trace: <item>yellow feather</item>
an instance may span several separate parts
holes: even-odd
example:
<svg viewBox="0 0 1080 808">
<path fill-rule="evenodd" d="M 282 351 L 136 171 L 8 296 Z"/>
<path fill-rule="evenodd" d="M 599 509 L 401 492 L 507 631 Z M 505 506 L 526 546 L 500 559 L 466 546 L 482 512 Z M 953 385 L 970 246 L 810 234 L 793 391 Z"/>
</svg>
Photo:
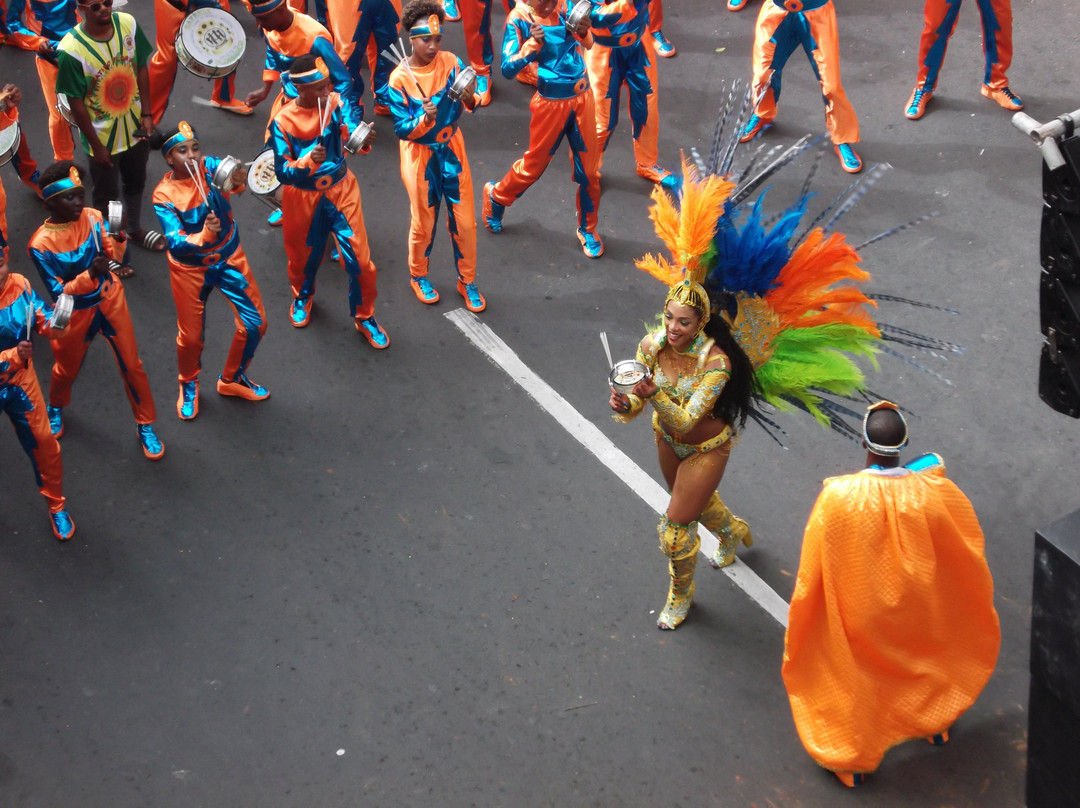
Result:
<svg viewBox="0 0 1080 808">
<path fill-rule="evenodd" d="M 671 252 L 673 256 L 677 254 L 679 223 L 679 214 L 670 195 L 658 185 L 652 189 L 651 198 L 653 203 L 649 211 L 649 215 L 654 224 L 655 232 Z"/>
<path fill-rule="evenodd" d="M 706 266 L 700 266 L 697 259 L 710 250 L 717 223 L 723 212 L 723 204 L 734 188 L 734 184 L 716 176 L 709 176 L 703 181 L 693 180 L 694 171 L 689 161 L 684 161 L 684 178 L 679 227 L 677 259 L 686 265 L 688 276 L 696 283 L 702 282 Z"/>
<path fill-rule="evenodd" d="M 669 286 L 676 284 L 682 279 L 681 267 L 673 265 L 662 257 L 647 254 L 635 262 L 636 266 Z"/>
</svg>

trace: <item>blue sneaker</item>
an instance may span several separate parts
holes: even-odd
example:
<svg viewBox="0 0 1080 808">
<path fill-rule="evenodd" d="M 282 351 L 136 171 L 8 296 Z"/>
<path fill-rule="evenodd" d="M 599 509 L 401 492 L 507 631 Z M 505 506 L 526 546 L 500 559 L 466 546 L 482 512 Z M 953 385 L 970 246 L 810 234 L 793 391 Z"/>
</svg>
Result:
<svg viewBox="0 0 1080 808">
<path fill-rule="evenodd" d="M 295 298 L 292 303 L 290 309 L 291 323 L 295 328 L 302 328 L 308 325 L 310 318 L 313 305 L 311 298 Z"/>
<path fill-rule="evenodd" d="M 75 526 L 71 518 L 66 510 L 50 513 L 52 527 L 54 534 L 58 540 L 63 541 L 69 540 L 73 537 L 75 530 Z"/>
<path fill-rule="evenodd" d="M 259 401 L 268 398 L 270 394 L 268 389 L 248 379 L 244 373 L 238 373 L 232 382 L 227 382 L 219 375 L 216 387 L 218 393 L 222 395 L 240 397 L 250 401 Z"/>
<path fill-rule="evenodd" d="M 189 420 L 193 419 L 197 416 L 199 409 L 198 396 L 199 398 L 199 390 L 198 379 L 186 382 L 182 381 L 179 384 L 179 394 L 177 402 L 177 412 L 180 419 L 185 420 Z"/>
<path fill-rule="evenodd" d="M 426 304 L 435 304 L 440 298 L 439 293 L 425 276 L 420 276 L 410 278 L 410 284 L 417 299 Z"/>
<path fill-rule="evenodd" d="M 660 30 L 651 33 L 655 45 L 655 49 L 658 56 L 666 58 L 673 57 L 676 53 L 675 46 L 668 40 Z"/>
<path fill-rule="evenodd" d="M 482 196 L 482 217 L 486 228 L 493 233 L 500 233 L 503 227 L 503 216 L 505 212 L 505 206 L 493 199 L 492 193 L 495 183 L 489 182 L 484 185 Z"/>
<path fill-rule="evenodd" d="M 490 75 L 477 75 L 475 90 L 475 94 L 478 106 L 486 106 L 491 103 Z"/>
<path fill-rule="evenodd" d="M 65 429 L 63 422 L 62 411 L 62 407 L 54 407 L 47 404 L 46 411 L 50 426 L 50 431 L 57 440 L 63 436 Z"/>
<path fill-rule="evenodd" d="M 486 301 L 477 288 L 475 282 L 471 282 L 466 284 L 458 280 L 457 289 L 464 299 L 466 307 L 469 311 L 476 313 L 483 311 L 486 307 Z"/>
<path fill-rule="evenodd" d="M 862 160 L 853 148 L 851 144 L 839 144 L 835 146 L 835 150 L 840 160 L 841 166 L 845 172 L 854 174 L 860 172 L 863 166 Z"/>
<path fill-rule="evenodd" d="M 356 330 L 368 341 L 371 346 L 377 350 L 385 349 L 389 347 L 389 338 L 386 332 L 377 322 L 373 316 L 364 320 L 356 319 L 355 324 Z"/>
<path fill-rule="evenodd" d="M 461 15 L 457 5 L 456 0 L 443 0 L 443 6 L 446 20 L 451 21 L 457 21 L 461 20 Z"/>
<path fill-rule="evenodd" d="M 917 120 L 921 118 L 925 114 L 927 102 L 931 99 L 933 94 L 931 90 L 926 89 L 920 85 L 915 87 L 909 100 L 904 114 L 908 119 Z"/>
<path fill-rule="evenodd" d="M 151 460 L 159 460 L 164 456 L 165 450 L 164 444 L 159 440 L 155 433 L 151 424 L 139 424 L 137 427 L 137 433 L 145 456 Z"/>
<path fill-rule="evenodd" d="M 274 227 L 278 227 L 281 226 L 282 218 L 282 210 L 279 208 L 270 213 L 267 219 L 267 224 Z"/>
<path fill-rule="evenodd" d="M 761 133 L 769 124 L 761 119 L 757 114 L 752 114 L 739 138 L 739 143 L 745 143 L 751 141 Z"/>
<path fill-rule="evenodd" d="M 584 254 L 588 257 L 593 259 L 601 257 L 604 252 L 604 246 L 602 241 L 596 233 L 587 232 L 580 228 L 577 231 L 577 237 L 582 246 Z"/>
</svg>

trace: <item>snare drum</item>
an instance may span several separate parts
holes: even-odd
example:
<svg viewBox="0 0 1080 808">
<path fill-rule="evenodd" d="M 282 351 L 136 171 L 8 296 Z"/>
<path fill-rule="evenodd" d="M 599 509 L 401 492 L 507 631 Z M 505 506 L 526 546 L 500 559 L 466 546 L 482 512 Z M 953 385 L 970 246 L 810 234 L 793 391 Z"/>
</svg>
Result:
<svg viewBox="0 0 1080 808">
<path fill-rule="evenodd" d="M 355 154 L 362 150 L 372 135 L 373 128 L 369 123 L 361 121 L 349 136 L 344 146 L 345 150 L 351 154 Z"/>
<path fill-rule="evenodd" d="M 48 323 L 50 329 L 58 330 L 62 330 L 66 328 L 70 320 L 74 307 L 74 297 L 69 294 L 63 293 L 58 296 Z"/>
<path fill-rule="evenodd" d="M 579 0 L 573 6 L 567 16 L 565 24 L 565 28 L 568 33 L 574 33 L 581 21 L 587 17 L 592 9 L 592 5 L 591 0 Z"/>
<path fill-rule="evenodd" d="M 211 185 L 222 193 L 229 193 L 235 186 L 232 176 L 236 169 L 242 167 L 242 162 L 236 158 L 228 155 L 222 159 L 214 173 L 211 180 Z"/>
<path fill-rule="evenodd" d="M 189 13 L 185 18 L 175 39 L 175 48 L 178 60 L 187 70 L 195 75 L 210 79 L 226 76 L 235 71 L 244 53 L 246 45 L 246 36 L 243 28 L 237 19 L 227 12 L 217 8 L 199 8 Z"/>
<path fill-rule="evenodd" d="M 70 104 L 66 95 L 62 93 L 56 93 L 56 109 L 64 120 L 71 126 L 78 126 L 71 111 Z"/>
<path fill-rule="evenodd" d="M 448 91 L 448 95 L 455 101 L 460 101 L 470 88 L 475 86 L 477 75 L 471 66 L 467 66 L 460 71 Z"/>
<path fill-rule="evenodd" d="M 123 210 L 122 203 L 116 200 L 108 201 L 107 210 L 107 230 L 110 236 L 116 236 L 121 232 L 123 217 Z"/>
<path fill-rule="evenodd" d="M 274 154 L 272 149 L 265 149 L 250 163 L 247 176 L 247 186 L 252 193 L 263 199 L 271 199 L 274 192 L 280 185 L 280 181 L 277 177 L 274 167 Z"/>
<path fill-rule="evenodd" d="M 20 128 L 18 122 L 13 122 L 11 125 L 0 131 L 0 165 L 4 165 L 11 161 L 17 152 L 21 141 L 21 137 Z"/>
</svg>

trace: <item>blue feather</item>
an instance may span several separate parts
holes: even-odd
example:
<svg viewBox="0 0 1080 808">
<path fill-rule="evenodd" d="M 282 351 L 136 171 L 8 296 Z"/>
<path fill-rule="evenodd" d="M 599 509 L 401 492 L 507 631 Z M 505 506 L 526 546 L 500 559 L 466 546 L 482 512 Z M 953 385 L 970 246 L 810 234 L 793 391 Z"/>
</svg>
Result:
<svg viewBox="0 0 1080 808">
<path fill-rule="evenodd" d="M 777 276 L 789 260 L 792 252 L 790 241 L 805 212 L 807 200 L 802 198 L 784 211 L 770 230 L 763 223 L 762 207 L 766 192 L 762 192 L 752 207 L 746 209 L 746 222 L 740 227 L 734 226 L 739 211 L 727 211 L 720 221 L 714 241 L 718 258 L 715 266 L 706 278 L 705 287 L 708 291 L 722 290 L 732 293 L 742 292 L 754 296 L 761 296 L 773 288 Z"/>
</svg>

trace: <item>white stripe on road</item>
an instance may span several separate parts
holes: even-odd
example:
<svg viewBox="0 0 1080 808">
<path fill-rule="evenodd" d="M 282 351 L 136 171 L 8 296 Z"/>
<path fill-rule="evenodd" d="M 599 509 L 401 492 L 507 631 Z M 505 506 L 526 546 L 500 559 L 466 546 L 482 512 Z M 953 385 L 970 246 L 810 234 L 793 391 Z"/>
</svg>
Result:
<svg viewBox="0 0 1080 808">
<path fill-rule="evenodd" d="M 665 513 L 668 502 L 668 492 L 611 442 L 600 430 L 577 411 L 560 395 L 519 359 L 517 355 L 488 327 L 475 315 L 460 307 L 444 315 L 483 353 L 510 376 L 529 395 L 577 440 L 658 513 Z M 723 569 L 730 579 L 786 629 L 789 604 L 738 558 L 735 563 Z M 716 537 L 702 526 L 698 529 L 701 536 L 701 551 L 708 559 L 719 545 Z"/>
</svg>

